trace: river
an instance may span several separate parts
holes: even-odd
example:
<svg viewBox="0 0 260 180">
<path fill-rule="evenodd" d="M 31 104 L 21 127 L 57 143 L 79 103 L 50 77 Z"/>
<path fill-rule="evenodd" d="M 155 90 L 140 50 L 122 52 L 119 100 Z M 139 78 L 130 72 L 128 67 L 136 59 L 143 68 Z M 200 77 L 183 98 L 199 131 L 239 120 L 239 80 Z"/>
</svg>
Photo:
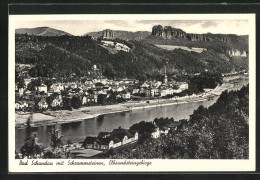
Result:
<svg viewBox="0 0 260 180">
<path fill-rule="evenodd" d="M 183 104 L 158 107 L 144 109 L 134 110 L 130 112 L 124 112 L 112 114 L 103 115 L 96 118 L 88 119 L 78 122 L 74 122 L 63 124 L 58 124 L 57 128 L 61 130 L 63 137 L 62 139 L 63 143 L 67 143 L 68 141 L 75 142 L 79 142 L 84 140 L 86 136 L 97 136 L 99 132 L 104 131 L 111 131 L 115 128 L 120 126 L 123 128 L 128 128 L 135 123 L 142 121 L 151 121 L 158 117 L 173 117 L 177 121 L 184 118 L 188 119 L 190 114 L 201 105 L 208 107 L 215 103 L 218 98 L 218 95 L 209 101 L 207 100 L 199 102 L 194 102 Z M 50 135 L 52 128 L 51 126 L 34 127 L 33 130 L 38 132 L 39 142 L 45 146 L 49 146 L 50 142 Z M 244 85 L 248 84 L 248 76 L 243 76 L 231 83 L 223 83 L 221 87 L 226 87 L 230 90 L 236 89 L 240 89 Z M 15 129 L 15 141 L 16 151 L 20 152 L 19 151 L 20 147 L 24 144 L 25 136 L 25 129 Z"/>
</svg>

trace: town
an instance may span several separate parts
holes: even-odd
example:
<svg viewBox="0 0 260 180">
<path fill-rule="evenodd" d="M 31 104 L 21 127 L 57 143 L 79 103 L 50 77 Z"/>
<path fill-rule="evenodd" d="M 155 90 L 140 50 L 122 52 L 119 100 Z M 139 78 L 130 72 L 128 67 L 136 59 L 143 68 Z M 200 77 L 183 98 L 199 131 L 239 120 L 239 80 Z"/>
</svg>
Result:
<svg viewBox="0 0 260 180">
<path fill-rule="evenodd" d="M 15 110 L 18 111 L 30 112 L 43 111 L 48 109 L 53 110 L 69 109 L 74 108 L 76 109 L 82 106 L 89 106 L 101 104 L 112 104 L 129 101 L 130 100 L 147 100 L 156 98 L 168 98 L 178 94 L 187 89 L 188 89 L 188 83 L 186 82 L 168 81 L 166 73 L 166 67 L 165 70 L 164 77 L 162 81 L 153 80 L 141 82 L 135 79 L 108 79 L 102 75 L 95 64 L 92 69 L 93 78 L 88 78 L 82 79 L 76 82 L 59 82 L 54 78 L 50 79 L 32 78 L 16 78 L 18 79 L 15 86 L 16 94 Z M 23 77 L 27 75 L 25 69 L 22 74 L 18 77 Z M 22 64 L 20 68 L 27 69 Z"/>
</svg>

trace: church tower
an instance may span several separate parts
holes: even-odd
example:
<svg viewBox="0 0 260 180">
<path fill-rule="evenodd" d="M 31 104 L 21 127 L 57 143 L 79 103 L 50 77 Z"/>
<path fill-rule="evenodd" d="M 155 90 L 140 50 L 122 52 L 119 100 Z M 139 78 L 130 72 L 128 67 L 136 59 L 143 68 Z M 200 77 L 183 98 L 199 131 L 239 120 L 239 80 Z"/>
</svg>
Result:
<svg viewBox="0 0 260 180">
<path fill-rule="evenodd" d="M 166 66 L 165 64 L 164 73 L 164 84 L 168 84 L 168 80 L 166 72 Z"/>
</svg>

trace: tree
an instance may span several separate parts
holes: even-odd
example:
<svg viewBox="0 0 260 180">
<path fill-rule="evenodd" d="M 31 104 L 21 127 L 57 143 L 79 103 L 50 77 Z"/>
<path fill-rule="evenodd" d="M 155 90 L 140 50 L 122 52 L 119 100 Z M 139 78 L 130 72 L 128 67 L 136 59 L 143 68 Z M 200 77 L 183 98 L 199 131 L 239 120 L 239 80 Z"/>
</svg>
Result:
<svg viewBox="0 0 260 180">
<path fill-rule="evenodd" d="M 63 106 L 65 109 L 72 110 L 71 103 L 71 99 L 64 97 L 63 100 Z"/>
<path fill-rule="evenodd" d="M 27 89 L 31 91 L 34 91 L 35 89 L 35 87 L 40 86 L 42 82 L 42 79 L 40 78 L 33 80 L 28 84 Z"/>
<path fill-rule="evenodd" d="M 79 97 L 75 96 L 71 99 L 71 104 L 72 108 L 77 109 L 81 107 L 82 105 L 82 103 Z"/>
<path fill-rule="evenodd" d="M 61 140 L 63 136 L 60 131 L 61 130 L 56 130 L 55 125 L 51 128 L 54 128 L 52 129 L 51 140 L 51 144 L 50 144 L 54 149 L 62 145 L 62 141 Z"/>
<path fill-rule="evenodd" d="M 154 131 L 155 127 L 155 126 L 152 122 L 148 122 L 142 121 L 141 122 L 134 124 L 130 127 L 131 130 L 135 130 L 138 131 L 139 134 L 150 133 Z"/>
<path fill-rule="evenodd" d="M 53 80 L 50 78 L 45 78 L 43 81 L 46 86 L 47 86 L 48 89 L 48 91 L 53 83 Z"/>
<path fill-rule="evenodd" d="M 104 104 L 105 103 L 105 99 L 106 95 L 100 94 L 99 94 L 97 99 L 97 103 L 100 104 Z"/>
<path fill-rule="evenodd" d="M 24 88 L 25 87 L 25 83 L 24 78 L 20 76 L 18 79 L 18 86 L 16 87 L 20 88 Z"/>
<path fill-rule="evenodd" d="M 24 145 L 21 147 L 20 151 L 23 157 L 27 156 L 27 157 L 31 156 L 32 157 L 37 154 L 41 154 L 42 150 L 43 152 L 42 145 L 38 143 L 38 141 L 37 132 L 32 132 L 31 127 L 31 117 L 27 119 L 26 133 L 26 137 Z"/>
</svg>

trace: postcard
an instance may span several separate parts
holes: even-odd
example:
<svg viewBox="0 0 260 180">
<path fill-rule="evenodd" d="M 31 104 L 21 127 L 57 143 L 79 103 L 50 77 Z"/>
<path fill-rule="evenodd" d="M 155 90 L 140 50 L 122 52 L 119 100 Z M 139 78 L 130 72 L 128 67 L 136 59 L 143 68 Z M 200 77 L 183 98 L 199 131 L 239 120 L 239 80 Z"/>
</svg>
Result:
<svg viewBox="0 0 260 180">
<path fill-rule="evenodd" d="M 255 108 L 256 49 L 255 14 L 80 14 L 57 14 L 39 15 L 9 15 L 9 69 L 8 90 L 9 116 L 8 125 L 9 172 L 161 172 L 230 171 L 255 171 L 255 129 L 256 125 Z"/>
</svg>

